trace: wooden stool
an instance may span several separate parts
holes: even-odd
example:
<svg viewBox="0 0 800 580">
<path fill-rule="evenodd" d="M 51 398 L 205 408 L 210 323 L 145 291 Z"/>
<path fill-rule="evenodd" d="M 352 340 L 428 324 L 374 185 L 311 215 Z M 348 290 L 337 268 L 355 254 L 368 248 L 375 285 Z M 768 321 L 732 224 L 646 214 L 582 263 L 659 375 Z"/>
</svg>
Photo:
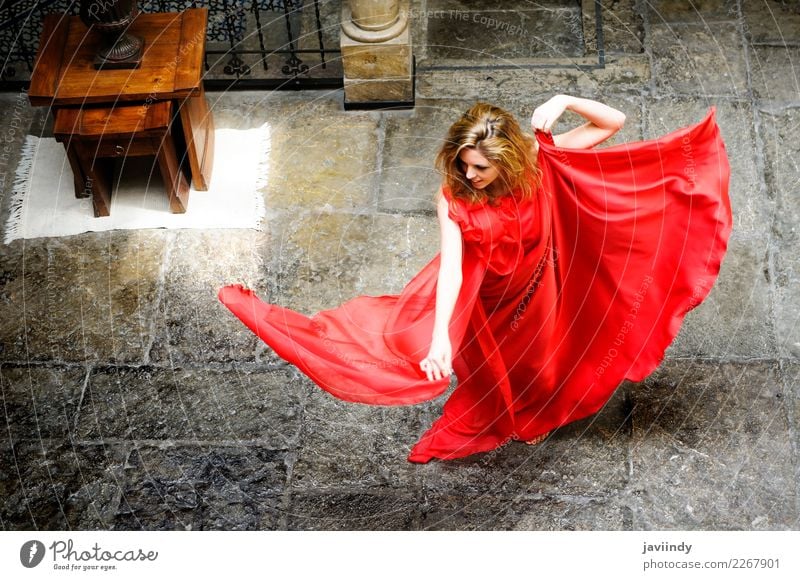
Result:
<svg viewBox="0 0 800 580">
<path fill-rule="evenodd" d="M 120 104 L 113 107 L 103 106 L 91 106 L 83 108 L 66 107 L 55 110 L 54 133 L 56 140 L 64 144 L 74 175 L 75 192 L 77 197 L 92 197 L 95 217 L 110 215 L 110 202 L 113 179 L 113 158 L 140 156 L 155 156 L 158 163 L 173 213 L 185 213 L 188 201 L 189 184 L 181 169 L 171 126 L 173 107 L 172 101 L 157 101 L 152 103 Z"/>
</svg>

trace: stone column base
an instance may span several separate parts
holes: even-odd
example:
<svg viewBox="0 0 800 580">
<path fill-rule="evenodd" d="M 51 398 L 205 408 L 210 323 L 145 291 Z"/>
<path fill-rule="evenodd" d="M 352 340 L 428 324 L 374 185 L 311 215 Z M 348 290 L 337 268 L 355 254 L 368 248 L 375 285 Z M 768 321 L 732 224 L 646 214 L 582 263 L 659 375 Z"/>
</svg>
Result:
<svg viewBox="0 0 800 580">
<path fill-rule="evenodd" d="M 414 108 L 415 77 L 413 73 L 409 77 L 393 79 L 344 79 L 345 100 L 344 105 L 345 110 L 370 109 L 389 107 L 396 108 Z"/>
<path fill-rule="evenodd" d="M 393 38 L 376 42 L 366 42 L 353 39 L 343 32 L 340 39 L 344 77 L 345 109 L 374 108 L 383 106 L 414 107 L 414 67 L 410 31 L 407 20 L 407 10 L 400 14 L 406 21 L 400 33 Z M 343 17 L 350 11 L 343 8 Z"/>
</svg>

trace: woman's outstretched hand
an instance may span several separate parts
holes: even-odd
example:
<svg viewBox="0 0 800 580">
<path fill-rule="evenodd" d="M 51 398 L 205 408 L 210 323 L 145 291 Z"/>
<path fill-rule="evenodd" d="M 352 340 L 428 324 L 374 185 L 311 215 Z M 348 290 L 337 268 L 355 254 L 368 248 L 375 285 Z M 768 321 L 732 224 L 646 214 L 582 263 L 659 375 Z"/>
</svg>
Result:
<svg viewBox="0 0 800 580">
<path fill-rule="evenodd" d="M 445 333 L 441 335 L 434 335 L 429 352 L 426 358 L 420 362 L 420 367 L 426 374 L 429 381 L 435 380 L 439 380 L 452 374 L 452 349 L 450 339 Z"/>
<path fill-rule="evenodd" d="M 534 131 L 538 130 L 540 131 L 551 132 L 553 126 L 567 108 L 569 98 L 565 95 L 556 95 L 547 101 L 534 110 L 531 120 L 531 125 Z"/>
</svg>

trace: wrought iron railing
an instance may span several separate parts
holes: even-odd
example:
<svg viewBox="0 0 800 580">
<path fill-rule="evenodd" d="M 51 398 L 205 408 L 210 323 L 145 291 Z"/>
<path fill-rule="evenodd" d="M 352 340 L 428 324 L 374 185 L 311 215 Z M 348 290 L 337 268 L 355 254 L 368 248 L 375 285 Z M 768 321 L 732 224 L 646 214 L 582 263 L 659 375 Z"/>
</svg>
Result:
<svg viewBox="0 0 800 580">
<path fill-rule="evenodd" d="M 339 23 L 340 1 L 326 0 L 138 0 L 141 12 L 170 12 L 192 7 L 207 7 L 209 11 L 206 59 L 206 85 L 226 87 L 235 84 L 265 88 L 307 88 L 319 86 L 341 86 L 343 77 L 339 54 Z M 40 38 L 44 15 L 55 12 L 78 14 L 79 0 L 2 0 L 0 7 L 0 85 L 23 84 L 29 80 Z"/>
</svg>

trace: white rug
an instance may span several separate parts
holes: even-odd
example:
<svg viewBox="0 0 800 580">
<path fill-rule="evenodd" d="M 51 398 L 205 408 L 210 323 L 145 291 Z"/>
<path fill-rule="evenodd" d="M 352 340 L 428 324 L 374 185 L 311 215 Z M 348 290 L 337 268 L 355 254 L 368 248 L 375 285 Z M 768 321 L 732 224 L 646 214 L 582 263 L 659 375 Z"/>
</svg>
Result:
<svg viewBox="0 0 800 580">
<path fill-rule="evenodd" d="M 261 189 L 267 185 L 270 140 L 269 125 L 247 130 L 219 129 L 215 131 L 214 165 L 209 190 L 204 192 L 191 189 L 186 214 L 170 213 L 168 199 L 157 167 L 151 176 L 149 158 L 131 158 L 122 165 L 121 172 L 115 172 L 115 184 L 111 202 L 110 216 L 94 218 L 91 198 L 75 198 L 72 173 L 63 145 L 52 138 L 27 137 L 16 173 L 4 243 L 23 238 L 66 236 L 91 231 L 122 229 L 168 228 L 172 229 L 191 228 L 213 229 L 224 228 L 259 228 L 265 212 Z"/>
</svg>

